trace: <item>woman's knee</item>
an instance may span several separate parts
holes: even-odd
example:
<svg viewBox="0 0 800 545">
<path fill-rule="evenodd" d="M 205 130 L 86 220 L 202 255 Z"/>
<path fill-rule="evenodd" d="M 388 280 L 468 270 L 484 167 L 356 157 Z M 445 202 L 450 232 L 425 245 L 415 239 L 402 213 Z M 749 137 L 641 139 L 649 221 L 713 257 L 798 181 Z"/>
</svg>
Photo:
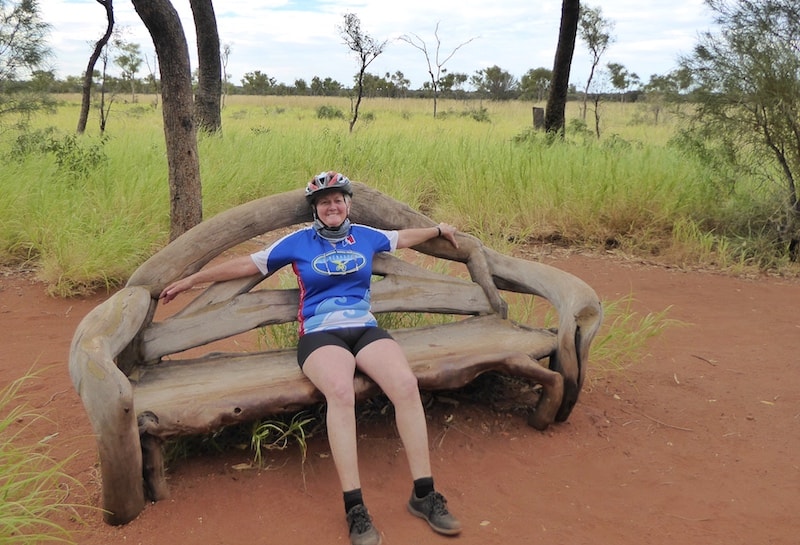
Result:
<svg viewBox="0 0 800 545">
<path fill-rule="evenodd" d="M 410 369 L 408 371 L 397 376 L 392 382 L 390 390 L 385 392 L 395 405 L 404 401 L 414 401 L 419 400 L 419 387 L 417 378 Z"/>
<path fill-rule="evenodd" d="M 324 385 L 318 385 L 318 387 L 326 398 L 326 401 L 329 405 L 334 404 L 340 406 L 355 406 L 355 394 L 353 380 L 352 378 L 346 379 L 342 379 L 338 378 L 329 382 Z"/>
</svg>

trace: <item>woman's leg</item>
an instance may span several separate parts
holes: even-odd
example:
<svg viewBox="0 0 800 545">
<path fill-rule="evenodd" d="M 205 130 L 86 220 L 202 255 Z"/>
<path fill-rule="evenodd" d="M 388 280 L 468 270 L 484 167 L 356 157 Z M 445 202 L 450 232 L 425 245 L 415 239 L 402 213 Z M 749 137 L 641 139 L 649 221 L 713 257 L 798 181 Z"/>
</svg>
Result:
<svg viewBox="0 0 800 545">
<path fill-rule="evenodd" d="M 406 452 L 413 480 L 431 476 L 431 469 L 426 419 L 420 396 L 417 381 L 400 346 L 392 339 L 379 339 L 369 344 L 359 351 L 356 357 L 356 366 L 376 382 L 394 405 L 397 427 Z"/>
<path fill-rule="evenodd" d="M 344 348 L 329 345 L 320 347 L 312 352 L 303 364 L 303 372 L 324 395 L 327 403 L 327 433 L 332 454 L 343 492 L 361 488 L 358 467 L 355 409 L 355 396 L 353 382 L 355 367 L 355 360 L 351 353 Z"/>
<path fill-rule="evenodd" d="M 383 390 L 394 404 L 398 429 L 406 451 L 414 483 L 414 490 L 408 503 L 408 509 L 413 515 L 425 519 L 434 530 L 444 535 L 456 535 L 462 531 L 461 523 L 447 510 L 447 502 L 443 495 L 434 490 L 431 470 L 427 431 L 427 424 L 419 392 L 418 383 L 400 346 L 393 339 L 380 339 L 369 344 L 358 352 L 356 359 L 356 366 L 373 379 Z"/>
</svg>

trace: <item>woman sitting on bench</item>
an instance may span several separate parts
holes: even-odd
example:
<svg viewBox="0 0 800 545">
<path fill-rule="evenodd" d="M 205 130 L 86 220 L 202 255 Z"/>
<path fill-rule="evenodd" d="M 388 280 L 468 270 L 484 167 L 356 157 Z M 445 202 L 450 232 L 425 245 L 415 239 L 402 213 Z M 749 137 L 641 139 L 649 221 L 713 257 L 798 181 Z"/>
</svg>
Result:
<svg viewBox="0 0 800 545">
<path fill-rule="evenodd" d="M 383 390 L 395 407 L 397 428 L 406 451 L 413 480 L 413 490 L 407 506 L 410 513 L 426 520 L 435 531 L 448 535 L 460 534 L 462 524 L 447 510 L 445 498 L 434 489 L 429 453 L 426 421 L 416 379 L 401 348 L 384 329 L 380 328 L 370 309 L 370 285 L 373 255 L 414 246 L 436 237 L 444 237 L 456 247 L 455 227 L 444 223 L 434 227 L 388 231 L 351 223 L 348 217 L 353 193 L 349 178 L 331 170 L 315 176 L 307 185 L 306 198 L 313 212 L 314 224 L 285 236 L 263 250 L 204 269 L 170 284 L 159 296 L 166 304 L 180 293 L 202 283 L 225 281 L 257 274 L 270 274 L 287 265 L 292 264 L 300 288 L 298 362 L 303 372 L 324 396 L 327 403 L 327 430 L 332 454 L 342 488 L 351 541 L 355 545 L 377 545 L 382 541 L 363 502 L 357 459 L 357 443 L 353 378 L 357 370 L 367 375 Z"/>
</svg>

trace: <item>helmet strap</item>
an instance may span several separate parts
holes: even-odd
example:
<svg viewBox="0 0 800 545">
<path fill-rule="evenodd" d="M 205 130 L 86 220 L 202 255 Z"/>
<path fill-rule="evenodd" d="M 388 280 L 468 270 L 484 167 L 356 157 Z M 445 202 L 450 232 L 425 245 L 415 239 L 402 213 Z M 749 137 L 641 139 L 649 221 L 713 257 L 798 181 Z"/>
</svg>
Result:
<svg viewBox="0 0 800 545">
<path fill-rule="evenodd" d="M 312 206 L 314 221 L 313 228 L 320 237 L 331 242 L 338 242 L 346 238 L 350 232 L 351 223 L 348 217 L 339 227 L 332 228 L 324 224 L 318 217 L 316 213 L 316 208 Z"/>
</svg>

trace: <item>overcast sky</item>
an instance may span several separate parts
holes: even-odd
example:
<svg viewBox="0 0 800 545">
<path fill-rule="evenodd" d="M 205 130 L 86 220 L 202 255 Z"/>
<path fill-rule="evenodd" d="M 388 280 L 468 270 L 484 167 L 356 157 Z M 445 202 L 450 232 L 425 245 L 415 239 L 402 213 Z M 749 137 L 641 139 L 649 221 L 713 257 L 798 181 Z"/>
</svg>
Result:
<svg viewBox="0 0 800 545">
<path fill-rule="evenodd" d="M 233 83 L 239 85 L 244 74 L 258 70 L 291 87 L 298 78 L 310 83 L 313 76 L 330 77 L 349 87 L 359 66 L 356 56 L 343 44 L 340 31 L 345 13 L 353 13 L 360 18 L 362 31 L 378 41 L 388 40 L 385 50 L 368 68 L 368 72 L 382 76 L 401 71 L 415 90 L 428 80 L 427 66 L 423 52 L 396 38 L 403 35 L 417 35 L 427 46 L 433 61 L 436 47 L 435 28 L 439 23 L 440 61 L 466 42 L 443 66 L 447 71 L 472 75 L 477 71 L 496 65 L 518 78 L 534 67 L 552 68 L 559 28 L 561 2 L 557 0 L 405 0 L 390 2 L 383 0 L 215 0 L 215 9 L 221 43 L 231 48 L 227 70 Z M 678 55 L 689 53 L 699 33 L 711 28 L 711 16 L 702 0 L 595 0 L 584 5 L 601 8 L 604 18 L 612 22 L 613 43 L 601 61 L 603 66 L 609 62 L 620 63 L 646 83 L 652 74 L 665 74 L 676 67 Z M 51 25 L 50 44 L 55 53 L 52 63 L 58 78 L 82 75 L 94 44 L 106 29 L 105 9 L 95 0 L 40 0 L 43 18 Z M 139 44 L 151 65 L 155 54 L 150 36 L 128 0 L 117 0 L 114 4 L 117 28 L 123 29 L 125 41 Z M 193 71 L 196 67 L 196 41 L 188 0 L 171 0 L 181 17 L 190 52 Z M 588 76 L 590 58 L 584 43 L 577 41 L 570 81 L 581 86 Z M 139 77 L 147 74 L 147 63 L 143 63 Z M 108 70 L 115 75 L 120 74 L 115 65 Z"/>
</svg>

